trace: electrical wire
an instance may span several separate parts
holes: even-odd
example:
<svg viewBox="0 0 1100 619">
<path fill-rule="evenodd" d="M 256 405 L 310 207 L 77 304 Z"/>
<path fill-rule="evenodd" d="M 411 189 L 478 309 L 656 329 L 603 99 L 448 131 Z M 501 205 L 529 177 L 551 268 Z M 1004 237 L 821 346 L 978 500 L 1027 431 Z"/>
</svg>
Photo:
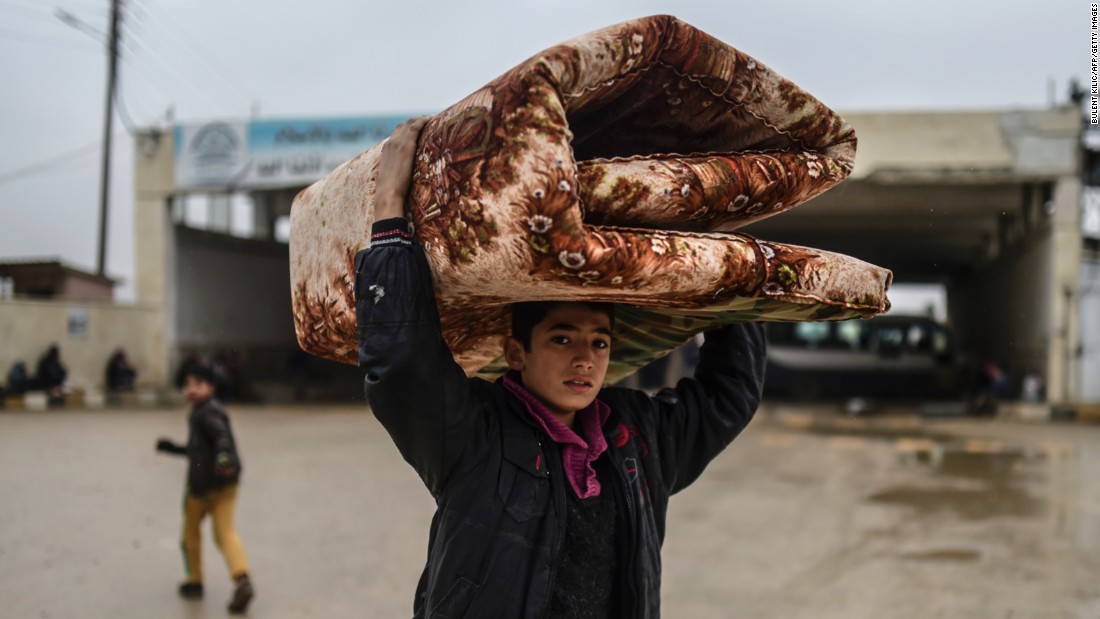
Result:
<svg viewBox="0 0 1100 619">
<path fill-rule="evenodd" d="M 133 50 L 134 48 L 145 53 L 140 57 L 149 58 L 156 61 L 175 76 L 187 91 L 196 93 L 224 114 L 229 113 L 223 105 L 211 98 L 204 88 L 196 88 L 190 84 L 188 79 L 177 67 L 170 63 L 153 47 L 148 47 L 138 41 L 134 31 L 126 27 L 123 21 L 125 30 L 131 35 L 127 40 L 130 44 L 127 49 Z M 130 56 L 136 59 L 139 55 L 130 50 Z"/>
<path fill-rule="evenodd" d="M 154 53 L 154 54 L 145 57 L 154 59 L 162 66 L 175 75 L 175 78 L 187 92 L 197 93 L 203 99 L 214 107 L 222 114 L 228 114 L 227 109 L 221 104 L 214 100 L 206 93 L 205 89 L 193 87 L 187 83 L 187 78 L 181 72 Z M 124 59 L 129 63 L 129 58 Z"/>
<path fill-rule="evenodd" d="M 54 17 L 72 28 L 82 31 L 101 43 L 106 43 L 108 36 L 103 30 L 97 28 L 71 12 L 60 9 L 54 12 Z"/>
<path fill-rule="evenodd" d="M 4 172 L 0 174 L 0 184 L 4 184 L 31 176 L 48 172 L 67 164 L 72 161 L 88 155 L 97 151 L 101 148 L 102 141 L 97 141 L 39 162 Z"/>
<path fill-rule="evenodd" d="M 51 13 L 54 8 L 76 8 L 81 11 L 89 11 L 94 12 L 106 17 L 111 13 L 108 5 L 94 2 L 82 2 L 78 0 L 65 0 L 65 2 L 51 2 L 48 7 L 44 7 L 42 0 L 21 0 L 37 9 L 48 9 Z"/>
<path fill-rule="evenodd" d="M 57 48 L 83 52 L 102 53 L 101 49 L 83 46 L 80 42 L 63 39 L 30 35 L 23 32 L 7 30 L 0 30 L 0 38 L 4 38 L 17 41 L 39 44 Z"/>
<path fill-rule="evenodd" d="M 134 96 L 142 109 L 158 109 L 160 105 L 153 103 L 134 87 L 135 83 L 149 83 L 139 79 L 131 79 L 137 77 L 135 65 L 120 55 L 120 60 L 122 60 L 128 70 L 118 72 L 119 85 L 116 94 L 121 107 L 125 107 L 126 103 L 122 100 L 124 96 Z M 161 115 L 157 114 L 131 115 L 158 119 Z M 162 91 L 161 93 L 167 101 L 171 102 L 171 97 Z M 153 119 L 142 124 L 147 126 L 154 123 Z M 159 91 L 161 89 L 155 84 L 149 84 Z"/>
<path fill-rule="evenodd" d="M 149 16 L 164 32 L 184 46 L 185 50 L 212 70 L 214 75 L 230 88 L 235 90 L 245 98 L 249 107 L 259 98 L 255 96 L 255 89 L 250 86 L 247 80 L 238 75 L 230 75 L 231 71 L 223 64 L 205 53 L 202 45 L 191 41 L 186 29 L 164 7 L 162 12 L 168 24 L 142 0 L 133 0 L 133 5 L 142 9 L 145 15 Z"/>
<path fill-rule="evenodd" d="M 117 73 L 115 89 L 113 96 L 115 104 L 115 109 L 118 114 L 120 120 L 130 135 L 135 135 L 138 130 L 130 115 L 123 96 L 122 95 L 122 90 L 119 86 L 121 79 L 121 72 Z"/>
<path fill-rule="evenodd" d="M 144 109 L 158 108 L 157 104 L 152 104 L 139 91 L 134 89 L 132 77 L 136 75 L 136 66 L 120 53 L 120 59 L 130 70 L 126 71 L 118 70 L 115 97 L 120 119 L 131 135 L 135 134 L 140 128 L 133 119 L 135 115 L 130 113 L 126 97 L 133 94 Z M 142 123 L 147 126 L 159 121 L 160 113 L 144 115 L 152 120 Z M 170 103 L 172 97 L 161 91 L 161 92 Z M 159 87 L 153 82 L 151 85 L 159 91 Z"/>
<path fill-rule="evenodd" d="M 166 99 L 171 103 L 173 96 L 167 92 L 154 80 L 146 72 L 146 68 L 140 63 L 136 62 L 133 58 L 135 54 L 124 43 L 120 48 L 124 48 L 120 54 L 120 59 L 128 68 L 132 69 L 131 74 L 141 74 L 142 79 L 141 83 L 151 87 L 160 93 Z"/>
<path fill-rule="evenodd" d="M 0 2 L 0 11 L 6 12 L 32 18 L 41 21 L 55 23 L 56 19 L 49 13 L 44 12 L 40 10 L 34 10 L 22 6 L 12 5 L 5 2 Z"/>
</svg>

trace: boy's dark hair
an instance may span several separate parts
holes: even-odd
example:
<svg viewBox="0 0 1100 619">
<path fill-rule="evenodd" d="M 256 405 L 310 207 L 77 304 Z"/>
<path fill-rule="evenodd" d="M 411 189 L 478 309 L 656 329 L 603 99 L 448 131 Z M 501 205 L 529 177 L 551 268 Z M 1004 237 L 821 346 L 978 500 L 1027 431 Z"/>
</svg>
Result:
<svg viewBox="0 0 1100 619">
<path fill-rule="evenodd" d="M 180 373 L 181 381 L 181 387 L 188 377 L 193 377 L 198 380 L 205 382 L 216 387 L 218 383 L 217 376 L 212 369 L 200 363 L 187 364 Z"/>
<path fill-rule="evenodd" d="M 524 349 L 529 351 L 531 346 L 531 338 L 534 327 L 542 321 L 552 309 L 559 305 L 571 303 L 579 303 L 586 306 L 595 311 L 606 314 L 610 321 L 610 326 L 613 332 L 615 324 L 615 316 L 614 305 L 610 303 L 592 302 L 552 301 L 516 302 L 512 307 L 512 319 L 511 336 L 517 340 L 523 345 Z"/>
</svg>

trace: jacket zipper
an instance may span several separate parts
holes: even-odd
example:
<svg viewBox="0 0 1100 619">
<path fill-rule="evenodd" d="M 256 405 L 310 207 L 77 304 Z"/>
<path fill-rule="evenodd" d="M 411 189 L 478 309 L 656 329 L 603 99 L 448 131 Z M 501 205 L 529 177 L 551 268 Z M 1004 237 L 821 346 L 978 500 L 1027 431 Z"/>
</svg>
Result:
<svg viewBox="0 0 1100 619">
<path fill-rule="evenodd" d="M 637 616 L 637 589 L 636 556 L 638 548 L 637 518 L 633 501 L 630 483 L 623 468 L 625 464 L 620 457 L 616 467 L 620 488 L 626 498 L 627 514 L 625 521 L 628 528 L 627 535 L 627 547 L 628 553 L 626 570 L 628 594 L 626 600 L 630 605 L 630 616 Z M 626 611 L 620 607 L 620 611 Z M 641 467 L 640 463 L 635 466 Z"/>
<path fill-rule="evenodd" d="M 565 533 L 567 512 L 566 505 L 567 500 L 565 484 L 561 482 L 560 503 L 555 502 L 555 510 L 560 506 L 560 524 L 557 529 L 554 552 L 552 559 L 550 576 L 548 582 L 547 592 L 540 615 L 543 619 L 548 617 L 550 600 L 555 589 L 557 572 L 560 562 L 560 555 Z M 549 456 L 546 463 L 546 478 L 551 478 L 550 471 L 552 467 Z M 541 451 L 544 453 L 541 436 L 536 436 Z M 560 454 L 555 453 L 555 460 L 560 462 Z"/>
</svg>

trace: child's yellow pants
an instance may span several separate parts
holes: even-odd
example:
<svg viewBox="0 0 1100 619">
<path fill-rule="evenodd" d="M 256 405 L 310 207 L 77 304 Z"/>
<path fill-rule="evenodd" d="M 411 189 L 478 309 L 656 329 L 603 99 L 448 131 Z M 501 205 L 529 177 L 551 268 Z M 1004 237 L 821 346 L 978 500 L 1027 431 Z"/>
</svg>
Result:
<svg viewBox="0 0 1100 619">
<path fill-rule="evenodd" d="M 244 549 L 234 525 L 234 516 L 238 486 L 233 484 L 198 497 L 185 493 L 183 510 L 184 514 L 181 544 L 185 564 L 186 582 L 199 583 L 203 582 L 201 551 L 201 524 L 208 513 L 211 517 L 213 522 L 214 541 L 224 557 L 228 568 L 230 577 L 234 579 L 249 572 Z"/>
</svg>

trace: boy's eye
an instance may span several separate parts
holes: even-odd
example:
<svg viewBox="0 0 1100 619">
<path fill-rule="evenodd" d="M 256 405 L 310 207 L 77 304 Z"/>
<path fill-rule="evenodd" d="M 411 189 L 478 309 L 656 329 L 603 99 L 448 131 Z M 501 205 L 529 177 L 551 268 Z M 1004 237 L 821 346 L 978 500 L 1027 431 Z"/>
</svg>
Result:
<svg viewBox="0 0 1100 619">
<path fill-rule="evenodd" d="M 563 335 L 558 335 L 551 338 L 551 342 L 557 344 L 569 344 L 569 338 Z"/>
<path fill-rule="evenodd" d="M 600 349 L 604 349 L 609 348 L 610 344 L 607 340 L 595 340 L 593 343 L 594 347 Z"/>
</svg>

